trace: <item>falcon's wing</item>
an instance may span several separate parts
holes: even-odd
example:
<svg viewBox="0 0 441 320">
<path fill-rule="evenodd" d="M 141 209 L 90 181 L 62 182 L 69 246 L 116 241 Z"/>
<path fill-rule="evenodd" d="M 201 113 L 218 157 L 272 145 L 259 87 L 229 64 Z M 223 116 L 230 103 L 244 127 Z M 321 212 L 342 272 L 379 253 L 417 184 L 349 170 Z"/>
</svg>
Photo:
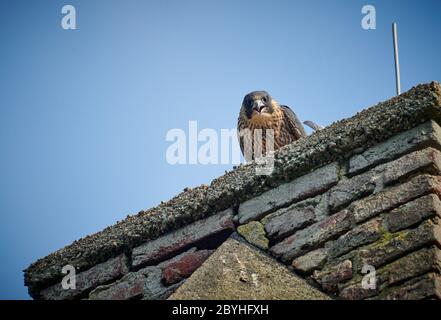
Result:
<svg viewBox="0 0 441 320">
<path fill-rule="evenodd" d="M 285 116 L 285 117 L 287 124 L 287 128 L 290 132 L 294 136 L 296 140 L 302 137 L 306 137 L 307 135 L 302 124 L 297 117 L 293 110 L 289 108 L 290 107 L 284 105 L 280 105 Z"/>
<path fill-rule="evenodd" d="M 239 142 L 240 147 L 243 155 L 245 155 L 244 148 L 244 143 L 245 145 L 244 138 L 240 133 L 245 127 L 243 120 L 240 113 L 239 119 L 238 117 L 237 131 L 237 135 Z M 245 160 L 249 161 L 248 159 Z"/>
</svg>

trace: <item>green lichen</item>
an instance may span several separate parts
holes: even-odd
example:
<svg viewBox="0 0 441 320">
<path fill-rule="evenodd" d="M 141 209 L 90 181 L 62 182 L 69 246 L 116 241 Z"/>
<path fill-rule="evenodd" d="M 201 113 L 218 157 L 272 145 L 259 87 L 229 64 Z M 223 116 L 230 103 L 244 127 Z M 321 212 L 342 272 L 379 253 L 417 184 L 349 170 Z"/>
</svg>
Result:
<svg viewBox="0 0 441 320">
<path fill-rule="evenodd" d="M 388 231 L 382 230 L 382 233 L 381 238 L 370 246 L 372 248 L 377 248 L 379 249 L 384 247 L 391 243 L 393 241 L 400 241 L 405 240 L 409 232 L 405 231 L 394 233 L 392 233 Z"/>
<path fill-rule="evenodd" d="M 261 223 L 256 221 L 253 221 L 247 224 L 242 225 L 237 228 L 238 233 L 244 237 L 248 242 L 264 250 L 268 250 L 269 241 L 266 237 L 266 233 L 265 232 L 264 227 Z"/>
</svg>

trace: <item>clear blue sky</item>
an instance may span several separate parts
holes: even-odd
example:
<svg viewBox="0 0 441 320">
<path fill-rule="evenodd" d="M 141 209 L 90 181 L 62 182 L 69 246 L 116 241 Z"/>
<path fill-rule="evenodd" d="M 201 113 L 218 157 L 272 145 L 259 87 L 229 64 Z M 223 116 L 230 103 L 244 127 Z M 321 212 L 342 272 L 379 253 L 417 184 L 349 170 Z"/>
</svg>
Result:
<svg viewBox="0 0 441 320">
<path fill-rule="evenodd" d="M 310 1 L 226 1 L 216 0 L 98 1 L 94 0 L 34 1 L 0 0 L 0 299 L 28 298 L 21 271 L 32 262 L 84 236 L 101 230 L 130 214 L 146 209 L 172 197 L 186 187 L 209 182 L 232 166 L 212 165 L 171 166 L 165 160 L 166 149 L 171 144 L 164 139 L 167 131 L 173 128 L 187 129 L 189 120 L 197 120 L 200 128 L 235 128 L 242 97 L 251 90 L 267 89 L 279 102 L 292 106 L 302 120 L 311 119 L 324 126 L 394 95 L 394 79 L 391 22 L 398 21 L 403 91 L 418 83 L 441 79 L 441 1 Z M 73 4 L 77 11 L 77 30 L 64 30 L 60 27 L 61 9 L 64 4 Z M 371 3 L 377 8 L 377 29 L 368 31 L 361 29 L 361 7 Z"/>
</svg>

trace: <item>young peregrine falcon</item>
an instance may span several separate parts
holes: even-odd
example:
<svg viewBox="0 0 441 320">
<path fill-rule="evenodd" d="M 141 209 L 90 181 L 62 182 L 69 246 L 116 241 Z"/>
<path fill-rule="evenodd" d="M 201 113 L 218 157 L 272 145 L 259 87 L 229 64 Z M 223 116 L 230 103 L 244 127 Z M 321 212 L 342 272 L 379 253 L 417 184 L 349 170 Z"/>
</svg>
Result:
<svg viewBox="0 0 441 320">
<path fill-rule="evenodd" d="M 299 120 L 296 115 L 288 106 L 280 105 L 265 91 L 255 91 L 245 95 L 240 111 L 238 121 L 238 136 L 241 149 L 246 161 L 250 161 L 260 156 L 258 153 L 255 157 L 255 151 L 254 140 L 262 142 L 261 156 L 265 154 L 266 146 L 266 129 L 272 129 L 274 136 L 274 151 L 307 135 L 302 124 Z M 261 139 L 257 140 L 255 134 L 256 129 L 261 129 Z M 243 134 L 248 131 L 251 134 Z"/>
</svg>

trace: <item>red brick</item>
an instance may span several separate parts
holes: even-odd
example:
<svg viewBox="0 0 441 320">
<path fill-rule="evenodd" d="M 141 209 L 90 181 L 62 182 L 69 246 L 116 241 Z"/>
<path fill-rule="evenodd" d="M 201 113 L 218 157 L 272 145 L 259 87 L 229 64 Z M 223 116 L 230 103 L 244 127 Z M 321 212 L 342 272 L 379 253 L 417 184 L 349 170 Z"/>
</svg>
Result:
<svg viewBox="0 0 441 320">
<path fill-rule="evenodd" d="M 419 223 L 425 219 L 435 216 L 441 217 L 441 202 L 437 195 L 432 194 L 424 196 L 415 200 L 405 204 L 397 208 L 386 214 L 386 224 L 389 231 L 394 232 L 404 229 Z"/>
<path fill-rule="evenodd" d="M 266 220 L 265 227 L 268 237 L 276 239 L 282 239 L 298 230 L 303 228 L 315 222 L 315 217 L 314 208 L 307 207 L 305 208 L 298 208 L 294 206 L 288 209 L 284 210 L 283 213 L 271 216 Z"/>
<path fill-rule="evenodd" d="M 166 262 L 161 265 L 162 271 L 162 277 L 163 281 L 166 285 L 170 285 L 176 283 L 189 276 L 198 268 L 200 267 L 205 260 L 209 257 L 213 250 L 199 250 L 201 251 L 191 252 L 185 254 L 177 260 L 174 260 L 170 262 Z"/>
<path fill-rule="evenodd" d="M 379 193 L 357 201 L 351 204 L 348 208 L 352 213 L 357 223 L 359 223 L 369 219 L 383 212 L 391 210 L 416 198 L 432 193 L 440 194 L 441 186 L 441 177 L 424 174 L 415 177 L 409 181 L 399 185 L 386 189 Z"/>
<path fill-rule="evenodd" d="M 375 296 L 378 294 L 378 288 L 374 289 L 366 289 L 362 287 L 361 283 L 361 279 L 360 278 L 360 282 L 355 284 L 352 284 L 340 290 L 339 297 L 343 299 L 350 300 L 360 300 Z"/>
<path fill-rule="evenodd" d="M 360 171 L 373 166 L 379 163 L 392 160 L 402 155 L 410 152 L 423 145 L 432 145 L 441 146 L 441 129 L 435 121 L 429 121 L 412 129 L 403 132 L 395 136 L 368 149 L 361 154 L 352 157 L 349 162 L 349 173 L 352 175 Z"/>
<path fill-rule="evenodd" d="M 353 275 L 352 264 L 351 260 L 345 260 L 339 264 L 322 271 L 315 271 L 313 275 L 313 279 L 315 279 L 322 287 L 326 292 L 336 292 L 338 288 L 338 284 L 343 283 L 351 279 Z"/>
<path fill-rule="evenodd" d="M 338 180 L 339 164 L 335 162 L 317 169 L 288 183 L 283 184 L 260 195 L 240 204 L 238 214 L 239 220 L 241 224 L 254 220 L 259 220 L 267 213 L 272 212 L 276 209 L 297 201 L 316 196 L 332 187 Z"/>
<path fill-rule="evenodd" d="M 355 248 L 359 247 L 363 245 L 371 243 L 379 239 L 381 235 L 382 231 L 382 219 L 378 218 L 370 220 L 363 224 L 356 227 L 345 234 L 341 236 L 330 245 L 328 253 L 330 259 L 332 259 L 350 251 Z"/>
<path fill-rule="evenodd" d="M 294 234 L 273 246 L 270 250 L 271 254 L 277 257 L 281 257 L 284 262 L 291 262 L 293 259 L 310 251 L 332 238 L 349 230 L 352 224 L 351 217 L 348 211 L 344 210 L 326 218 L 306 228 L 296 232 Z"/>
<path fill-rule="evenodd" d="M 189 225 L 153 240 L 133 249 L 132 258 L 132 263 L 135 268 L 140 266 L 147 265 L 162 261 L 169 258 L 177 253 L 185 250 L 195 244 L 201 242 L 206 242 L 211 239 L 216 238 L 220 235 L 225 238 L 234 231 L 235 227 L 232 218 L 233 215 L 231 210 L 227 210 L 202 220 L 197 221 Z"/>
<path fill-rule="evenodd" d="M 86 271 L 76 274 L 76 288 L 66 290 L 62 288 L 61 282 L 46 289 L 41 292 L 42 299 L 55 300 L 60 300 L 71 299 L 81 295 L 94 288 L 102 284 L 121 277 L 128 272 L 128 258 L 123 254 L 119 256 L 97 265 Z"/>
<path fill-rule="evenodd" d="M 394 300 L 419 300 L 423 299 L 434 298 L 441 299 L 441 275 L 434 273 L 430 273 L 411 280 L 399 286 L 392 288 L 381 294 L 375 299 Z"/>
<path fill-rule="evenodd" d="M 428 173 L 436 175 L 440 173 L 441 161 L 441 152 L 432 148 L 426 148 L 403 156 L 397 160 L 380 165 L 367 172 L 348 179 L 339 180 L 341 181 L 329 191 L 329 204 L 332 210 L 340 208 L 361 197 L 382 189 L 384 185 L 388 185 L 406 177 L 416 172 L 424 173 Z"/>
<path fill-rule="evenodd" d="M 377 275 L 381 283 L 390 286 L 421 275 L 432 271 L 441 272 L 441 250 L 434 246 L 429 248 L 425 248 L 407 255 L 385 266 L 378 270 Z"/>
<path fill-rule="evenodd" d="M 435 244 L 441 245 L 441 233 L 440 226 L 433 223 L 432 221 L 428 220 L 415 229 L 402 231 L 395 233 L 383 238 L 376 242 L 360 249 L 357 252 L 363 264 L 368 264 L 377 267 L 384 265 L 393 261 L 397 258 L 424 246 L 429 246 Z"/>
</svg>

